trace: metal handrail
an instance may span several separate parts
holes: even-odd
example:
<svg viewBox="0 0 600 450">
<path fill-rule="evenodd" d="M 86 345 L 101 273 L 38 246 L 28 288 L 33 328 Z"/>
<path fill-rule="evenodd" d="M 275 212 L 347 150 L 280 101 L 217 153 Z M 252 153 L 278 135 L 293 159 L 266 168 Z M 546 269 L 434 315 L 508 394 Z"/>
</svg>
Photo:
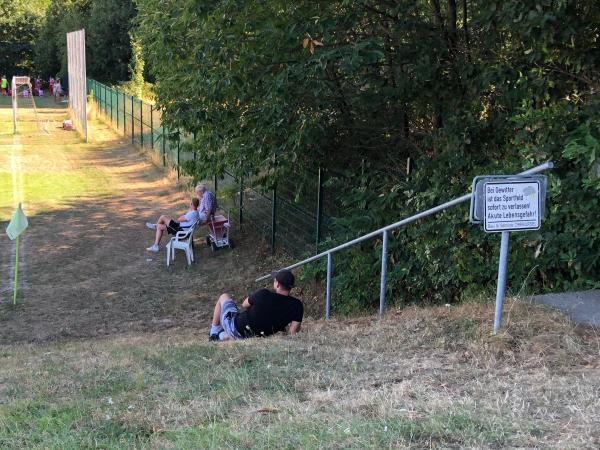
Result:
<svg viewBox="0 0 600 450">
<path fill-rule="evenodd" d="M 332 254 L 340 250 L 342 250 L 379 235 L 383 235 L 383 239 L 381 269 L 380 304 L 379 313 L 383 314 L 385 306 L 385 288 L 387 272 L 387 264 L 388 232 L 395 229 L 454 206 L 467 201 L 471 199 L 472 194 L 469 193 L 462 196 L 404 219 L 379 229 L 313 256 L 284 268 L 288 270 L 300 267 L 327 256 L 326 310 L 326 319 L 330 318 L 332 277 L 333 271 L 333 265 Z M 549 161 L 530 169 L 522 172 L 516 175 L 521 176 L 535 174 L 554 167 L 553 162 Z M 255 282 L 259 282 L 268 279 L 271 275 L 265 275 L 256 279 Z"/>
</svg>

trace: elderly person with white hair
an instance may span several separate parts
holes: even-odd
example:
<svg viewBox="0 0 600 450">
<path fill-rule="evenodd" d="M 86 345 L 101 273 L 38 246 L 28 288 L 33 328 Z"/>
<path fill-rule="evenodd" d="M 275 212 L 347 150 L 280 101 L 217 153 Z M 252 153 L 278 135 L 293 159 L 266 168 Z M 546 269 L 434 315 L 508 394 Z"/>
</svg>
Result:
<svg viewBox="0 0 600 450">
<path fill-rule="evenodd" d="M 200 218 L 201 222 L 205 222 L 212 216 L 216 213 L 217 205 L 216 200 L 214 194 L 207 189 L 205 184 L 200 183 L 195 188 L 196 196 L 200 201 L 200 205 L 198 211 Z"/>
</svg>

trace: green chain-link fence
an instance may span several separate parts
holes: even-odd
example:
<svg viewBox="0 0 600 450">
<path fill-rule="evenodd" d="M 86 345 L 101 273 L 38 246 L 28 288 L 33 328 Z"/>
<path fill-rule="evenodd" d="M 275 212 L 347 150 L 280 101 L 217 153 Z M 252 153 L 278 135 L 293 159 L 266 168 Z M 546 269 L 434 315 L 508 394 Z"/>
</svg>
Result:
<svg viewBox="0 0 600 450">
<path fill-rule="evenodd" d="M 230 210 L 233 215 L 232 220 L 241 225 L 250 225 L 262 233 L 272 249 L 281 248 L 297 256 L 316 252 L 320 245 L 334 234 L 333 217 L 339 216 L 341 195 L 349 186 L 340 189 L 327 185 L 327 171 L 320 170 L 307 179 L 301 189 L 291 180 L 282 182 L 273 190 L 266 190 L 249 176 L 240 180 L 227 171 L 220 177 L 216 177 L 209 183 L 217 195 L 220 204 Z M 182 162 L 194 160 L 194 153 L 182 151 L 181 142 L 194 137 L 172 132 L 161 125 L 161 112 L 152 105 L 116 89 L 88 78 L 88 96 L 93 90 L 93 100 L 106 120 L 134 144 L 154 154 L 155 158 L 164 166 L 175 170 L 179 179 Z M 168 139 L 171 135 L 180 137 L 181 141 L 177 139 Z"/>
</svg>

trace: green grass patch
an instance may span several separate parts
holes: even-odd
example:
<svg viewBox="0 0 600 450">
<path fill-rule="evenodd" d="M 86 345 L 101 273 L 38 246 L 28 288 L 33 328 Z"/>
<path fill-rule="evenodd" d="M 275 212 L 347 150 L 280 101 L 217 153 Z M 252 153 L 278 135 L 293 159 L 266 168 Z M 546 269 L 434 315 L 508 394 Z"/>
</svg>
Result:
<svg viewBox="0 0 600 450">
<path fill-rule="evenodd" d="M 37 109 L 66 109 L 68 105 L 67 103 L 55 102 L 52 96 L 47 95 L 43 97 L 33 97 Z M 31 104 L 31 99 L 27 98 L 19 98 L 18 102 L 18 110 L 29 111 L 32 109 Z M 12 98 L 7 96 L 0 96 L 0 109 L 8 109 L 12 110 Z"/>
<path fill-rule="evenodd" d="M 81 197 L 87 194 L 97 197 L 105 196 L 110 193 L 110 181 L 103 172 L 90 167 L 61 173 L 38 172 L 34 173 L 27 172 L 22 174 L 23 184 L 23 196 L 25 201 L 31 208 L 27 213 L 46 211 L 67 207 L 75 202 L 80 203 Z M 0 172 L 0 220 L 8 220 L 13 212 L 13 178 L 11 173 Z"/>
<path fill-rule="evenodd" d="M 273 448 L 294 450 L 299 448 L 306 449 L 349 448 L 357 449 L 374 448 L 394 448 L 407 446 L 458 447 L 465 445 L 491 445 L 499 448 L 506 444 L 506 440 L 511 430 L 503 424 L 489 426 L 472 417 L 470 413 L 458 410 L 441 413 L 434 413 L 419 419 L 414 419 L 400 415 L 384 417 L 353 416 L 347 419 L 340 415 L 309 417 L 305 417 L 301 414 L 288 414 L 273 417 L 257 415 L 253 429 L 242 429 L 233 423 L 207 422 L 193 428 L 184 428 L 166 432 L 160 437 L 178 448 L 194 448 L 213 449 L 230 448 L 261 449 Z"/>
<path fill-rule="evenodd" d="M 11 407 L 0 407 L 0 448 L 53 449 L 108 448 L 112 449 L 127 448 L 138 448 L 149 440 L 152 429 L 141 423 L 130 422 L 125 417 L 116 415 L 114 410 L 108 404 L 104 408 L 89 402 L 76 400 L 54 405 L 44 401 L 21 402 Z"/>
</svg>

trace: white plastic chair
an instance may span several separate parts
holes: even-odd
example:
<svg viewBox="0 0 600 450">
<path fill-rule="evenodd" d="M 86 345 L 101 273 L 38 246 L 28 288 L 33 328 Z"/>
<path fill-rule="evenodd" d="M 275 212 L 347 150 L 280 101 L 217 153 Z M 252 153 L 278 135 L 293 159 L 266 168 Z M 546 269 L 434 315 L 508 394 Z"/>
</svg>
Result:
<svg viewBox="0 0 600 450">
<path fill-rule="evenodd" d="M 193 237 L 195 229 L 199 226 L 199 221 L 197 221 L 187 229 L 180 231 L 178 231 L 174 237 L 172 237 L 166 247 L 166 265 L 169 266 L 171 261 L 175 259 L 175 250 L 177 249 L 184 250 L 186 254 L 187 264 L 190 265 L 194 261 L 193 248 Z"/>
</svg>

